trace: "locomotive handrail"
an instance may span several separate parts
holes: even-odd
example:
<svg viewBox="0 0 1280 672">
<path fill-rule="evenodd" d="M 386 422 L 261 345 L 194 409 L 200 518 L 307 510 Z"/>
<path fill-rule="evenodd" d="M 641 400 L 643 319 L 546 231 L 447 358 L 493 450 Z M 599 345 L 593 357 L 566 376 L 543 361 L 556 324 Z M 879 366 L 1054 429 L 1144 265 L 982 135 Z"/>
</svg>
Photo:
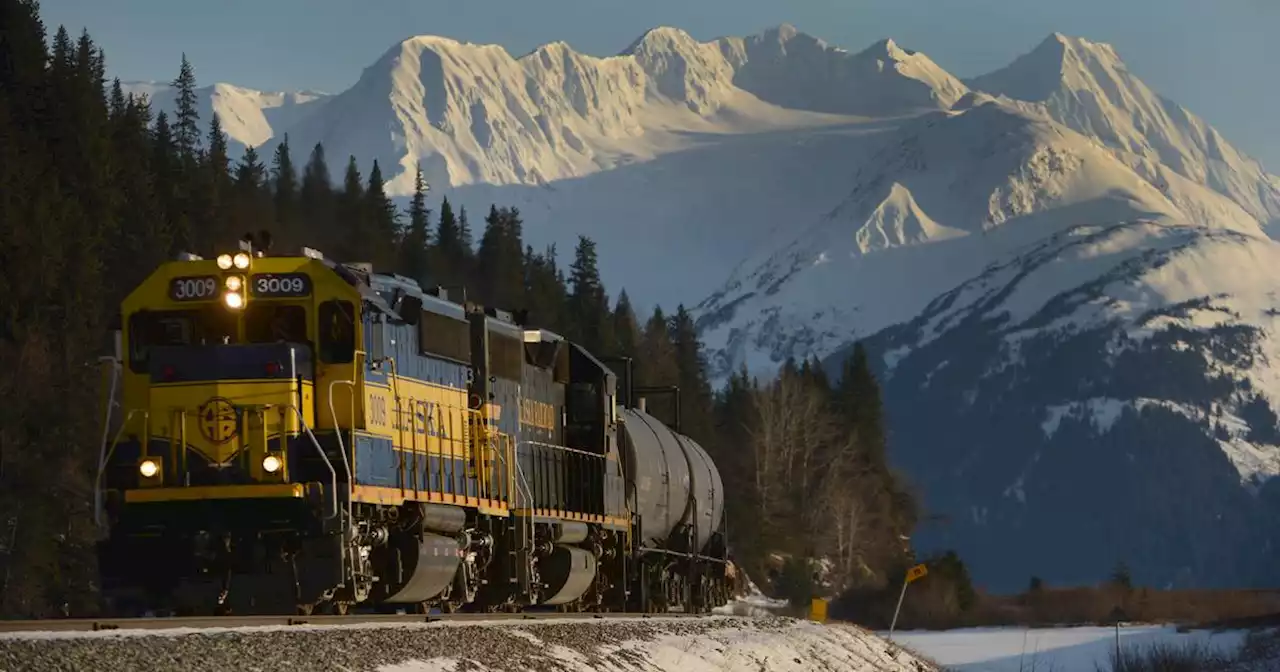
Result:
<svg viewBox="0 0 1280 672">
<path fill-rule="evenodd" d="M 95 525 L 100 527 L 100 513 L 102 508 L 100 482 L 108 456 L 108 438 L 110 434 L 110 423 L 115 405 L 115 396 L 116 388 L 122 368 L 121 360 L 113 356 L 104 356 L 99 358 L 99 362 L 110 362 L 112 374 L 108 397 L 105 406 L 102 437 L 100 448 L 97 478 L 95 482 Z"/>
<path fill-rule="evenodd" d="M 561 445 L 531 440 L 524 440 L 519 442 L 526 445 L 538 446 L 575 453 L 604 460 L 606 456 L 605 454 L 592 452 Z"/>
<path fill-rule="evenodd" d="M 129 410 L 117 433 L 108 446 L 105 441 L 94 486 L 95 498 L 95 509 L 94 514 L 95 526 L 101 527 L 101 490 L 101 485 L 106 465 L 119 442 L 120 438 L 128 427 L 130 421 L 135 414 L 142 413 L 145 418 L 149 419 L 149 410 L 136 408 Z M 145 441 L 150 442 L 149 428 L 147 426 Z"/>
<path fill-rule="evenodd" d="M 331 496 L 333 501 L 332 508 L 332 514 L 325 517 L 324 520 L 330 520 L 338 516 L 337 485 L 336 472 L 330 460 L 307 424 L 301 411 L 295 406 L 291 404 L 286 404 L 285 407 L 293 411 L 298 418 L 300 426 L 305 432 L 327 467 L 330 471 L 331 475 Z"/>
<path fill-rule="evenodd" d="M 597 461 L 603 466 L 608 460 L 605 454 L 591 452 L 560 445 L 540 441 L 528 440 L 521 440 L 516 443 L 517 465 L 519 469 L 519 449 L 521 445 L 543 448 L 579 456 L 585 460 Z M 529 508 L 537 508 L 536 497 L 531 491 L 528 496 L 530 501 Z M 569 501 L 564 501 L 555 506 L 540 508 L 563 508 L 568 505 Z M 607 505 L 601 510 L 601 515 L 607 514 Z M 523 471 L 521 467 L 520 474 L 523 479 Z M 526 481 L 526 490 L 528 490 L 528 485 Z"/>
<path fill-rule="evenodd" d="M 352 506 L 354 482 L 351 466 L 347 456 L 347 452 L 342 437 L 342 430 L 337 419 L 333 393 L 334 385 L 343 384 L 351 387 L 352 405 L 351 423 L 354 430 L 355 423 L 354 402 L 356 393 L 354 380 L 336 380 L 330 381 L 328 392 L 330 412 L 334 424 L 334 428 L 347 477 L 348 488 L 347 505 L 347 525 L 352 524 Z"/>
<path fill-rule="evenodd" d="M 534 496 L 519 460 L 519 441 L 517 440 L 511 450 L 511 461 L 515 468 L 514 472 L 518 478 L 517 487 L 523 485 L 527 502 L 526 509 L 532 513 L 534 506 Z M 529 550 L 533 548 L 535 543 L 535 535 L 533 515 L 524 516 L 528 530 L 526 536 Z M 511 465 L 508 465 L 508 470 L 512 472 Z M 515 502 L 511 502 L 513 510 Z"/>
</svg>

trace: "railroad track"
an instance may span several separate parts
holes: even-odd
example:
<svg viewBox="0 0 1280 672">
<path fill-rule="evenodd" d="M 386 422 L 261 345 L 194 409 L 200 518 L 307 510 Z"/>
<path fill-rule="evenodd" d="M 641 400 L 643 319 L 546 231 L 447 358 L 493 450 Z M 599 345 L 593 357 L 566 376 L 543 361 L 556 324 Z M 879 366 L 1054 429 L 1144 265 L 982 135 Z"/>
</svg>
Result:
<svg viewBox="0 0 1280 672">
<path fill-rule="evenodd" d="M 97 619 L 55 619 L 0 621 L 0 633 L 34 632 L 113 631 L 230 628 L 273 626 L 321 625 L 417 624 L 441 622 L 474 622 L 552 620 L 612 620 L 674 618 L 706 618 L 709 614 L 688 614 L 679 612 L 653 613 L 594 613 L 525 612 L 519 613 L 401 614 L 369 614 L 290 616 L 218 616 Z"/>
</svg>

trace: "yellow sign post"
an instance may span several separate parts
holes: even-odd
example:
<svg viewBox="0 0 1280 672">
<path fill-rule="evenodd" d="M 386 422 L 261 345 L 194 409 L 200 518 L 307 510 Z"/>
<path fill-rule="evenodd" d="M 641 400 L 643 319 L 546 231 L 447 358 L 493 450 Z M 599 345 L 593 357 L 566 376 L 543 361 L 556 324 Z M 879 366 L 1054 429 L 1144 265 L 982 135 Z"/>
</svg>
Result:
<svg viewBox="0 0 1280 672">
<path fill-rule="evenodd" d="M 828 600 L 814 597 L 811 601 L 811 606 L 809 616 L 809 620 L 815 621 L 819 623 L 825 623 L 827 619 L 827 614 Z"/>
<path fill-rule="evenodd" d="M 928 572 L 926 564 L 919 564 L 908 569 L 905 577 L 900 595 L 890 628 L 889 637 L 891 640 L 894 632 L 907 587 L 911 583 L 925 577 Z"/>
</svg>

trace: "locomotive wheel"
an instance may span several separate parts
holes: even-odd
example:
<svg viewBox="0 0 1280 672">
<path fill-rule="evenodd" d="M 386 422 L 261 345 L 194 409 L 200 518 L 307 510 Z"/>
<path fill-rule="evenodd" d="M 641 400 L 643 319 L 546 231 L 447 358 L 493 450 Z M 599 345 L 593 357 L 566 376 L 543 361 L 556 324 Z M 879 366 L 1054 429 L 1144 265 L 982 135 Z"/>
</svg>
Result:
<svg viewBox="0 0 1280 672">
<path fill-rule="evenodd" d="M 296 607 L 296 614 L 303 616 L 308 616 L 313 614 L 315 608 L 315 604 L 298 604 Z"/>
</svg>

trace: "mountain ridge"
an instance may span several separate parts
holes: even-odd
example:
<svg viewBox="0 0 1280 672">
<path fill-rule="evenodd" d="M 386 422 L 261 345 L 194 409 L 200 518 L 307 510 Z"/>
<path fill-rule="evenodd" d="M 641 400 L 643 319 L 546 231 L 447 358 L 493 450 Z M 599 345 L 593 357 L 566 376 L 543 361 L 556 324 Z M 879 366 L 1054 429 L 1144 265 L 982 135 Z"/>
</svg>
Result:
<svg viewBox="0 0 1280 672">
<path fill-rule="evenodd" d="M 1075 150 L 1041 153 L 1040 161 L 1073 161 L 1076 154 L 1102 149 L 1127 170 L 1109 169 L 1129 186 L 1114 185 L 1118 193 L 1128 193 L 1134 207 L 1128 216 L 1150 216 L 1153 202 L 1167 220 L 1271 231 L 1280 201 L 1280 178 L 1264 173 L 1259 163 L 1235 149 L 1196 116 L 1159 97 L 1126 69 L 1113 46 L 1054 33 L 1008 66 L 966 81 L 971 90 L 945 111 L 925 115 L 945 124 L 952 114 L 964 115 L 994 105 L 1010 116 L 1048 125 L 1048 135 L 1071 133 L 1083 140 Z M 743 261 L 723 286 L 699 303 L 701 323 L 708 340 L 718 381 L 744 364 L 756 375 L 766 375 L 788 357 L 827 356 L 841 335 L 868 334 L 891 324 L 833 308 L 826 311 L 807 298 L 813 291 L 799 290 L 771 301 L 745 295 L 743 274 L 769 280 L 775 276 L 768 258 Z M 974 176 L 951 164 L 944 170 L 917 171 L 934 178 L 955 177 L 946 197 L 932 199 L 942 207 L 921 207 L 918 195 L 901 186 L 873 201 L 850 205 L 867 179 L 884 190 L 877 180 L 892 182 L 901 167 L 893 156 L 858 163 L 872 177 L 855 180 L 854 193 L 838 205 L 815 228 L 773 241 L 772 256 L 786 249 L 811 248 L 807 258 L 825 263 L 847 256 L 832 249 L 817 250 L 835 234 L 813 234 L 840 217 L 863 218 L 849 225 L 862 257 L 871 245 L 901 245 L 910 235 L 903 226 L 953 236 L 957 230 L 986 231 L 990 223 L 1008 216 L 995 210 L 960 206 L 948 200 L 987 197 L 1017 217 L 1050 208 L 1054 196 L 1033 182 L 1014 188 L 991 185 L 972 192 Z M 903 147 L 936 144 L 943 138 L 922 141 L 912 135 L 921 123 L 909 121 L 888 144 L 899 143 Z M 745 316 L 736 323 L 728 316 L 731 307 Z M 991 132 L 990 142 L 995 144 L 1006 129 Z M 916 297 L 912 309 L 923 307 L 924 295 Z M 1121 221 L 1126 217 L 1113 214 L 1103 221 Z M 868 263 L 844 259 L 846 267 Z M 816 338 L 826 346 L 808 350 Z M 910 242 L 925 245 L 930 235 Z M 981 163 L 988 157 L 975 155 L 970 160 Z M 1175 166 L 1160 162 L 1169 156 Z"/>
</svg>

